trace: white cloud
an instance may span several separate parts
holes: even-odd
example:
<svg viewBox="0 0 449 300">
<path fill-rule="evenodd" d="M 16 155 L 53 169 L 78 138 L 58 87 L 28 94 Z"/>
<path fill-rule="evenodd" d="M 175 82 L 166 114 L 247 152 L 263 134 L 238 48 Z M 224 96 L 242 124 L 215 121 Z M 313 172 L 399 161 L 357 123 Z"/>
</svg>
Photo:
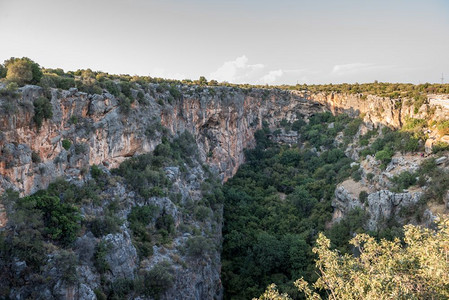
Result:
<svg viewBox="0 0 449 300">
<path fill-rule="evenodd" d="M 333 68 L 331 73 L 338 76 L 349 75 L 360 73 L 365 73 L 374 71 L 385 70 L 394 68 L 394 66 L 382 65 L 378 65 L 370 63 L 349 63 L 351 64 L 347 64 L 335 65 Z"/>
<path fill-rule="evenodd" d="M 270 71 L 260 79 L 261 82 L 265 84 L 273 84 L 276 80 L 276 79 L 280 77 L 284 74 L 283 70 L 279 69 L 279 70 Z"/>
<path fill-rule="evenodd" d="M 226 81 L 232 83 L 269 84 L 274 85 L 284 83 L 295 83 L 308 74 L 312 74 L 312 71 L 305 69 L 283 69 L 271 70 L 263 64 L 248 64 L 249 60 L 246 55 L 242 55 L 234 60 L 225 62 L 214 72 L 210 73 L 210 79 L 214 79 L 220 82 Z"/>
<path fill-rule="evenodd" d="M 163 68 L 155 68 L 150 72 L 150 76 L 152 77 L 156 77 L 170 79 L 175 79 L 182 80 L 187 78 L 184 74 L 180 73 L 172 73 L 168 72 Z"/>
<path fill-rule="evenodd" d="M 336 75 L 343 75 L 352 74 L 372 69 L 372 68 L 376 66 L 374 64 L 366 63 L 353 63 L 349 64 L 335 65 L 333 68 L 332 73 Z"/>
<path fill-rule="evenodd" d="M 263 64 L 248 64 L 248 58 L 244 55 L 239 57 L 232 61 L 228 61 L 226 62 L 214 72 L 210 74 L 211 79 L 214 79 L 221 82 L 224 81 L 235 83 L 246 83 L 254 81 L 254 79 L 258 77 L 265 67 Z"/>
</svg>

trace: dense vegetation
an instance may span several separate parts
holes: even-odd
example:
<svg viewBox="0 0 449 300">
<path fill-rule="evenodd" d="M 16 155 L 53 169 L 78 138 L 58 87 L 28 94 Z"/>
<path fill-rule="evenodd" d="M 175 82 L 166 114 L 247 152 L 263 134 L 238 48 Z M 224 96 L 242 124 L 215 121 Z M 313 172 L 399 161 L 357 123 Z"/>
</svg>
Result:
<svg viewBox="0 0 449 300">
<path fill-rule="evenodd" d="M 172 101 L 183 97 L 178 88 L 182 86 L 196 86 L 196 88 L 224 86 L 242 89 L 246 93 L 255 88 L 267 88 L 283 90 L 297 90 L 309 92 L 359 94 L 362 100 L 368 95 L 376 95 L 396 99 L 406 98 L 414 103 L 416 110 L 427 101 L 426 94 L 437 93 L 449 93 L 449 84 L 433 84 L 427 83 L 416 85 L 404 83 L 390 83 L 378 82 L 359 84 L 332 84 L 310 85 L 305 84 L 273 86 L 263 85 L 235 84 L 213 80 L 208 81 L 203 75 L 197 80 L 175 80 L 145 76 L 115 75 L 89 69 L 66 72 L 59 68 L 55 69 L 43 68 L 29 58 L 11 58 L 5 61 L 4 65 L 0 64 L 0 80 L 8 82 L 14 82 L 21 86 L 25 84 L 39 84 L 45 89 L 53 88 L 66 89 L 76 87 L 81 91 L 93 94 L 100 94 L 107 91 L 118 98 L 125 114 L 130 108 L 130 104 L 136 100 L 140 102 L 145 102 L 142 92 L 134 94 L 132 89 L 152 83 L 159 85 L 157 92 L 169 92 L 168 102 Z M 214 93 L 213 88 L 210 93 Z"/>
<path fill-rule="evenodd" d="M 182 253 L 191 258 L 205 257 L 218 248 L 211 238 L 192 223 L 218 219 L 215 214 L 225 202 L 225 214 L 222 275 L 226 299 L 246 299 L 260 295 L 272 281 L 294 298 L 302 297 L 293 283 L 301 276 L 310 282 L 318 280 L 318 287 L 334 291 L 322 278 L 337 270 L 323 269 L 319 279 L 314 261 L 318 253 L 318 266 L 336 265 L 343 270 L 348 265 L 356 265 L 362 269 L 373 265 L 361 265 L 352 257 L 339 255 L 353 251 L 362 244 L 368 245 L 386 257 L 385 249 L 398 251 L 393 264 L 403 258 L 404 250 L 398 241 L 378 243 L 364 234 L 347 244 L 355 233 L 361 233 L 367 216 L 361 208 L 351 211 L 346 218 L 329 228 L 332 211 L 331 202 L 336 184 L 351 176 L 356 182 L 362 178 L 358 166 L 350 167 L 352 161 L 343 153 L 358 131 L 362 119 L 351 119 L 344 115 L 336 116 L 322 112 L 311 117 L 308 123 L 300 119 L 292 124 L 283 119 L 280 125 L 284 128 L 271 132 L 266 126 L 256 133 L 257 147 L 245 152 L 247 163 L 241 166 L 236 176 L 228 181 L 222 190 L 216 180 L 206 180 L 202 186 L 202 201 L 181 203 L 182 195 L 172 192 L 172 183 L 166 176 L 166 167 L 178 166 L 182 174 L 199 161 L 194 138 L 186 132 L 173 140 L 164 137 L 153 153 L 133 157 L 123 163 L 108 176 L 97 166 L 91 166 L 90 179 L 81 187 L 60 180 L 50 185 L 48 189 L 23 198 L 9 191 L 3 195 L 2 202 L 6 204 L 9 218 L 8 230 L 0 232 L 0 262 L 3 272 L 0 278 L 14 288 L 23 285 L 23 277 L 32 278 L 26 283 L 39 285 L 45 280 L 43 270 L 53 268 L 69 284 L 75 283 L 77 258 L 73 242 L 87 230 L 100 241 L 95 245 L 93 264 L 102 277 L 102 285 L 96 290 L 97 298 L 119 299 L 141 295 L 157 298 L 173 284 L 173 267 L 163 262 L 131 279 L 122 279 L 112 282 L 106 277 L 111 268 L 106 259 L 110 245 L 103 239 L 107 234 L 119 232 L 125 221 L 141 260 L 153 255 L 153 245 L 170 245 L 177 232 L 174 219 L 166 211 L 144 201 L 152 197 L 169 197 L 185 215 L 183 230 L 191 234 Z M 165 94 L 155 100 L 161 105 L 182 99 L 185 91 L 206 92 L 216 96 L 217 87 L 224 86 L 239 88 L 247 95 L 254 88 L 269 88 L 310 92 L 359 94 L 361 102 L 370 94 L 397 99 L 408 98 L 418 108 L 427 101 L 427 93 L 449 93 L 449 85 L 429 84 L 418 85 L 381 83 L 328 85 L 258 86 L 221 83 L 201 77 L 197 80 L 172 80 L 95 72 L 89 69 L 65 72 L 61 69 L 44 69 L 28 58 L 12 58 L 0 66 L 0 81 L 7 85 L 0 90 L 3 111 L 12 113 L 17 109 L 18 87 L 27 84 L 37 84 L 44 88 L 44 95 L 34 100 L 34 122 L 39 130 L 45 120 L 52 118 L 51 88 L 68 89 L 75 87 L 80 91 L 93 94 L 109 93 L 116 97 L 123 115 L 129 113 L 134 102 L 147 103 L 146 95 Z M 374 156 L 384 169 L 396 152 L 422 152 L 427 128 L 434 126 L 441 135 L 449 134 L 447 121 L 429 123 L 422 119 L 409 119 L 399 132 L 387 128 L 369 131 L 360 137 L 361 157 Z M 420 202 L 400 214 L 421 216 L 427 201 L 443 203 L 445 194 L 449 188 L 449 173 L 436 167 L 435 159 L 424 162 L 416 172 L 405 172 L 392 177 L 393 191 L 400 192 L 414 185 L 424 186 L 431 180 L 432 184 L 426 189 Z M 139 204 L 130 208 L 126 216 L 118 214 L 120 203 L 113 199 L 104 199 L 102 193 L 116 180 L 134 191 Z M 269 139 L 290 130 L 299 132 L 301 146 L 276 144 Z M 387 237 L 391 240 L 403 234 L 396 226 L 390 226 L 384 232 L 370 232 L 373 237 Z M 64 149 L 82 153 L 82 146 L 64 138 L 60 143 Z M 25 274 L 14 275 L 13 264 L 18 260 L 26 262 Z M 83 205 L 101 209 L 101 214 L 85 216 L 81 214 Z M 153 138 L 164 130 L 160 124 L 146 131 L 147 138 Z M 449 145 L 441 143 L 434 145 L 434 152 L 446 151 Z M 442 290 L 438 281 L 424 296 Z M 417 256 L 406 257 L 407 266 L 417 261 Z M 368 193 L 363 191 L 358 198 L 363 202 L 367 200 Z M 391 293 L 399 292 L 408 297 L 412 292 L 392 289 Z M 32 153 L 32 162 L 40 162 L 39 154 Z M 347 289 L 353 282 L 347 280 L 341 288 Z M 308 291 L 304 282 L 300 282 L 300 290 Z M 331 240 L 318 235 L 322 230 Z M 0 292 L 0 298 L 9 294 L 6 290 Z M 265 89 L 262 101 L 270 93 Z M 420 238 L 431 239 L 423 233 Z M 407 268 L 405 278 L 411 274 Z M 277 293 L 273 288 L 268 293 Z"/>
<path fill-rule="evenodd" d="M 257 145 L 255 149 L 246 151 L 247 162 L 240 167 L 236 175 L 224 185 L 225 203 L 225 216 L 222 275 L 226 299 L 248 299 L 259 295 L 269 283 L 274 282 L 284 290 L 294 295 L 296 290 L 292 283 L 302 275 L 310 280 L 315 277 L 314 256 L 311 250 L 318 233 L 326 230 L 326 222 L 330 220 L 332 211 L 331 200 L 336 184 L 350 176 L 354 171 L 349 166 L 351 161 L 333 141 L 338 132 L 347 131 L 348 138 L 352 133 L 352 125 L 354 121 L 344 116 L 335 117 L 328 113 L 314 115 L 308 124 L 300 121 L 285 126 L 299 131 L 308 145 L 304 148 L 275 144 L 268 139 L 269 132 L 268 127 L 256 133 Z M 356 212 L 349 217 L 350 221 L 337 224 L 331 233 L 336 242 L 335 247 L 342 246 L 363 223 L 364 219 L 363 214 Z M 321 147 L 322 151 L 317 152 L 315 147 Z"/>
<path fill-rule="evenodd" d="M 402 243 L 399 239 L 392 241 L 383 240 L 378 241 L 366 234 L 359 234 L 350 241 L 357 250 L 358 255 L 342 254 L 335 250 L 330 250 L 330 241 L 321 233 L 312 252 L 318 255 L 316 265 L 320 275 L 312 287 L 302 278 L 294 283 L 304 293 L 307 300 L 322 300 L 322 294 L 326 295 L 325 299 L 417 299 L 447 299 L 449 295 L 449 262 L 448 258 L 449 240 L 449 219 L 445 218 L 439 221 L 437 230 L 410 225 L 404 227 L 405 236 Z M 263 300 L 273 299 L 282 300 L 292 299 L 286 294 L 280 294 L 275 285 L 271 285 L 259 299 Z"/>
<path fill-rule="evenodd" d="M 196 227 L 198 223 L 210 220 L 223 201 L 219 183 L 205 167 L 204 172 L 206 177 L 201 190 L 203 200 L 199 202 L 187 201 L 184 205 L 181 201 L 181 195 L 172 192 L 164 168 L 177 166 L 187 174 L 189 168 L 197 167 L 197 147 L 192 135 L 186 132 L 170 140 L 165 136 L 154 152 L 134 157 L 124 162 L 110 174 L 106 174 L 100 167 L 92 165 L 89 173 L 83 170 L 86 182 L 79 186 L 60 179 L 49 185 L 48 189 L 39 191 L 27 197 L 19 197 L 18 193 L 7 191 L 2 196 L 1 201 L 5 206 L 8 213 L 8 223 L 6 228 L 0 232 L 0 298 L 8 297 L 10 289 L 20 287 L 25 283 L 31 287 L 38 287 L 45 284 L 51 287 L 58 282 L 71 285 L 76 284 L 78 279 L 76 267 L 81 261 L 93 265 L 95 270 L 101 275 L 101 284 L 95 292 L 99 299 L 121 299 L 143 295 L 158 299 L 165 290 L 172 286 L 174 269 L 168 261 L 162 261 L 149 270 L 140 270 L 134 279 L 118 279 L 111 282 L 111 266 L 107 259 L 111 245 L 105 237 L 122 231 L 121 226 L 126 222 L 132 236 L 132 241 L 141 260 L 151 257 L 153 253 L 153 245 L 170 245 L 175 235 L 179 232 L 171 215 L 164 209 L 146 202 L 149 197 L 170 197 L 185 214 L 181 232 L 191 232 L 191 238 L 186 241 L 185 248 L 181 249 L 186 255 L 193 257 L 203 256 L 216 247 L 213 234 L 208 232 L 204 236 L 201 228 Z M 111 196 L 110 191 L 118 182 L 137 192 L 132 206 L 123 219 L 123 212 L 126 208 L 123 199 Z M 87 258 L 82 247 L 88 247 L 78 237 L 85 237 L 89 230 L 96 239 L 88 241 L 94 246 L 93 257 Z M 27 295 L 31 298 L 39 298 L 38 288 Z M 63 147 L 68 150 L 72 145 L 69 140 L 62 140 Z M 16 262 L 24 264 L 24 269 L 18 272 Z M 50 270 L 53 278 L 48 279 Z M 216 222 L 221 222 L 219 216 Z"/>
</svg>

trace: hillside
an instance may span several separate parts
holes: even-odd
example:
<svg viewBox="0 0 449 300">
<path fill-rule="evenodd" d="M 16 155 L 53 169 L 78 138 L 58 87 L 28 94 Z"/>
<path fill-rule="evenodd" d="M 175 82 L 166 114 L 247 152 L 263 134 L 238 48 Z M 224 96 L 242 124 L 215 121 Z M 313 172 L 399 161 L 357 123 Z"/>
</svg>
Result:
<svg viewBox="0 0 449 300">
<path fill-rule="evenodd" d="M 339 250 L 350 252 L 346 242 L 357 232 L 369 232 L 377 238 L 401 237 L 401 226 L 410 223 L 431 226 L 437 213 L 447 213 L 449 116 L 445 86 L 409 87 L 410 92 L 375 92 L 373 87 L 350 89 L 342 85 L 329 92 L 328 87 L 275 87 L 227 86 L 201 79 L 196 82 L 184 82 L 97 73 L 87 70 L 68 73 L 45 69 L 39 81 L 19 87 L 5 80 L 0 85 L 1 131 L 0 188 L 3 194 L 0 207 L 2 281 L 0 297 L 48 299 L 154 298 L 179 299 L 245 298 L 258 296 L 270 282 L 277 282 L 290 292 L 293 281 L 303 276 L 313 279 L 314 257 L 311 250 L 320 231 L 325 231 Z M 271 248 L 275 253 L 265 253 L 258 258 L 247 253 L 248 248 L 254 253 Z M 287 247 L 276 251 L 279 240 Z"/>
</svg>

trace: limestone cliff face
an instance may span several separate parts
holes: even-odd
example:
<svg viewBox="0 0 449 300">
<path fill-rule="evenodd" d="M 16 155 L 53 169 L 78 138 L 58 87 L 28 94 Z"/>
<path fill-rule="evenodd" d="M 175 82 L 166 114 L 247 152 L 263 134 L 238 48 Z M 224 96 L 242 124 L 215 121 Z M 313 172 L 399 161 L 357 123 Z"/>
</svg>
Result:
<svg viewBox="0 0 449 300">
<path fill-rule="evenodd" d="M 372 124 L 377 127 L 380 124 L 394 128 L 399 129 L 406 123 L 409 118 L 422 119 L 438 122 L 449 119 L 449 102 L 448 95 L 428 95 L 427 101 L 420 107 L 415 110 L 414 101 L 410 99 L 392 99 L 373 95 L 326 93 L 317 93 L 313 94 L 301 92 L 292 92 L 302 97 L 306 98 L 310 101 L 321 104 L 335 114 L 343 112 L 353 116 L 362 116 L 364 122 Z M 432 144 L 437 141 L 449 142 L 449 136 L 439 134 L 435 127 L 430 127 L 428 134 L 429 138 L 426 142 L 426 151 L 431 152 Z"/>
<path fill-rule="evenodd" d="M 21 89 L 22 95 L 17 106 L 17 111 L 12 114 L 3 113 L 3 118 L 0 124 L 2 157 L 0 164 L 0 185 L 3 190 L 11 187 L 19 189 L 23 195 L 32 193 L 45 187 L 57 177 L 63 176 L 71 180 L 79 180 L 89 165 L 101 164 L 109 168 L 115 167 L 126 158 L 153 150 L 161 140 L 161 135 L 158 129 L 160 123 L 174 134 L 187 130 L 194 134 L 199 145 L 201 157 L 221 174 L 223 180 L 232 176 L 243 161 L 243 149 L 254 144 L 254 132 L 261 127 L 262 120 L 274 125 L 283 119 L 294 120 L 300 114 L 306 115 L 322 109 L 298 95 L 278 90 L 267 91 L 255 89 L 247 94 L 231 88 L 221 88 L 207 89 L 198 92 L 184 86 L 182 98 L 170 104 L 160 105 L 155 100 L 168 98 L 167 92 L 157 93 L 154 86 L 150 86 L 145 96 L 145 104 L 139 104 L 136 100 L 128 113 L 124 113 L 115 97 L 107 93 L 100 95 L 89 95 L 73 89 L 66 91 L 53 90 L 51 100 L 53 111 L 53 119 L 45 121 L 39 130 L 33 122 L 33 101 L 42 95 L 43 90 L 35 86 L 27 86 Z M 64 140 L 70 141 L 70 148 L 66 149 L 62 146 Z"/>
<path fill-rule="evenodd" d="M 295 91 L 256 89 L 245 90 L 226 87 L 201 87 L 179 86 L 180 96 L 176 100 L 156 84 L 149 84 L 132 91 L 135 97 L 139 90 L 145 96 L 127 108 L 120 100 L 105 91 L 102 95 L 90 95 L 74 89 L 60 91 L 55 89 L 51 91 L 52 118 L 44 121 L 41 128 L 37 128 L 34 120 L 34 101 L 45 93 L 37 86 L 26 86 L 20 89 L 21 95 L 16 103 L 9 103 L 0 97 L 1 116 L 0 125 L 0 191 L 13 188 L 26 195 L 46 187 L 59 176 L 71 181 L 82 183 L 88 173 L 90 165 L 97 164 L 106 169 L 114 168 L 127 158 L 154 150 L 165 135 L 171 137 L 186 130 L 193 134 L 198 145 L 200 160 L 197 167 L 184 177 L 174 167 L 167 170 L 167 175 L 183 195 L 198 194 L 204 178 L 200 165 L 205 162 L 225 180 L 234 175 L 244 158 L 243 150 L 254 145 L 254 134 L 265 122 L 271 127 L 277 127 L 283 119 L 291 121 L 322 111 L 345 112 L 354 116 L 362 114 L 365 122 L 375 126 L 381 124 L 397 128 L 401 127 L 407 117 L 445 119 L 449 112 L 444 103 L 430 103 L 422 106 L 416 114 L 413 107 L 402 101 L 370 96 L 335 94 L 311 94 Z M 201 259 L 188 259 L 189 268 L 185 269 L 176 264 L 175 287 L 166 293 L 165 299 L 208 299 L 214 297 L 220 298 L 220 254 L 218 246 L 209 256 Z M 111 261 L 113 277 L 126 277 L 136 270 L 136 250 L 130 241 L 130 232 L 125 225 L 120 233 L 103 237 L 115 247 L 107 258 Z M 418 198 L 380 192 L 376 194 L 369 186 L 364 189 L 371 191 L 367 201 L 372 211 L 379 211 L 379 218 L 393 214 L 397 207 L 416 202 Z M 100 282 L 99 276 L 86 258 L 86 263 L 79 266 L 78 274 L 83 274 L 78 294 L 82 298 L 93 298 L 93 291 Z M 175 262 L 182 256 L 181 250 L 156 247 L 152 258 L 145 261 L 143 268 L 149 269 L 157 263 L 167 260 Z M 363 206 L 358 199 L 359 190 L 346 192 L 344 186 L 337 189 L 337 198 L 336 211 L 345 214 L 345 202 L 351 202 L 355 206 Z M 169 198 L 154 198 L 145 200 L 161 208 L 169 209 L 175 220 L 183 218 Z M 193 223 L 200 231 L 214 224 L 213 241 L 219 244 L 221 240 L 221 224 L 222 212 L 217 211 L 217 220 L 213 223 Z M 98 241 L 87 234 L 78 239 L 79 257 Z M 135 197 L 122 186 L 118 184 L 113 190 L 125 202 L 136 206 Z M 281 143 L 295 141 L 298 136 L 283 132 L 277 137 Z M 182 249 L 190 236 L 181 232 L 174 242 Z M 0 228 L 6 223 L 6 215 L 0 202 Z M 69 288 L 62 288 L 48 293 L 68 293 Z M 55 298 L 74 298 L 67 295 Z M 104 199 L 110 198 L 107 192 Z"/>
</svg>

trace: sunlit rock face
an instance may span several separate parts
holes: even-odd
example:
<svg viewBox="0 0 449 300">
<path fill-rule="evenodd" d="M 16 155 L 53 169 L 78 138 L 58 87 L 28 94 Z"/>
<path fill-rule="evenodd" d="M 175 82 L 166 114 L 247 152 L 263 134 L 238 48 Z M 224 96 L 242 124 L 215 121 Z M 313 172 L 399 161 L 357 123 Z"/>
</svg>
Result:
<svg viewBox="0 0 449 300">
<path fill-rule="evenodd" d="M 38 129 L 33 121 L 34 112 L 33 101 L 43 95 L 43 89 L 35 86 L 26 86 L 21 89 L 22 93 L 14 114 L 4 114 L 0 126 L 2 137 L 0 144 L 2 151 L 2 158 L 0 162 L 0 184 L 2 189 L 16 187 L 23 195 L 32 193 L 46 186 L 57 177 L 64 176 L 72 180 L 80 179 L 84 170 L 91 164 L 101 164 L 109 168 L 114 168 L 127 157 L 151 151 L 161 142 L 161 134 L 157 129 L 157 124 L 162 124 L 173 134 L 187 130 L 194 134 L 200 148 L 200 155 L 208 164 L 219 172 L 224 181 L 233 175 L 244 159 L 243 148 L 254 146 L 254 132 L 261 128 L 263 120 L 273 127 L 283 119 L 291 121 L 302 115 L 307 115 L 323 109 L 300 96 L 281 90 L 264 91 L 255 89 L 245 94 L 242 90 L 223 87 L 214 88 L 214 96 L 207 88 L 199 92 L 191 92 L 189 87 L 184 87 L 182 97 L 171 104 L 160 105 L 155 101 L 168 96 L 163 93 L 149 92 L 145 93 L 145 105 L 135 101 L 127 113 L 122 111 L 118 99 L 106 92 L 101 95 L 91 95 L 72 89 L 68 91 L 52 90 L 51 101 L 54 116 Z M 63 140 L 71 141 L 67 149 L 63 147 Z"/>
</svg>

